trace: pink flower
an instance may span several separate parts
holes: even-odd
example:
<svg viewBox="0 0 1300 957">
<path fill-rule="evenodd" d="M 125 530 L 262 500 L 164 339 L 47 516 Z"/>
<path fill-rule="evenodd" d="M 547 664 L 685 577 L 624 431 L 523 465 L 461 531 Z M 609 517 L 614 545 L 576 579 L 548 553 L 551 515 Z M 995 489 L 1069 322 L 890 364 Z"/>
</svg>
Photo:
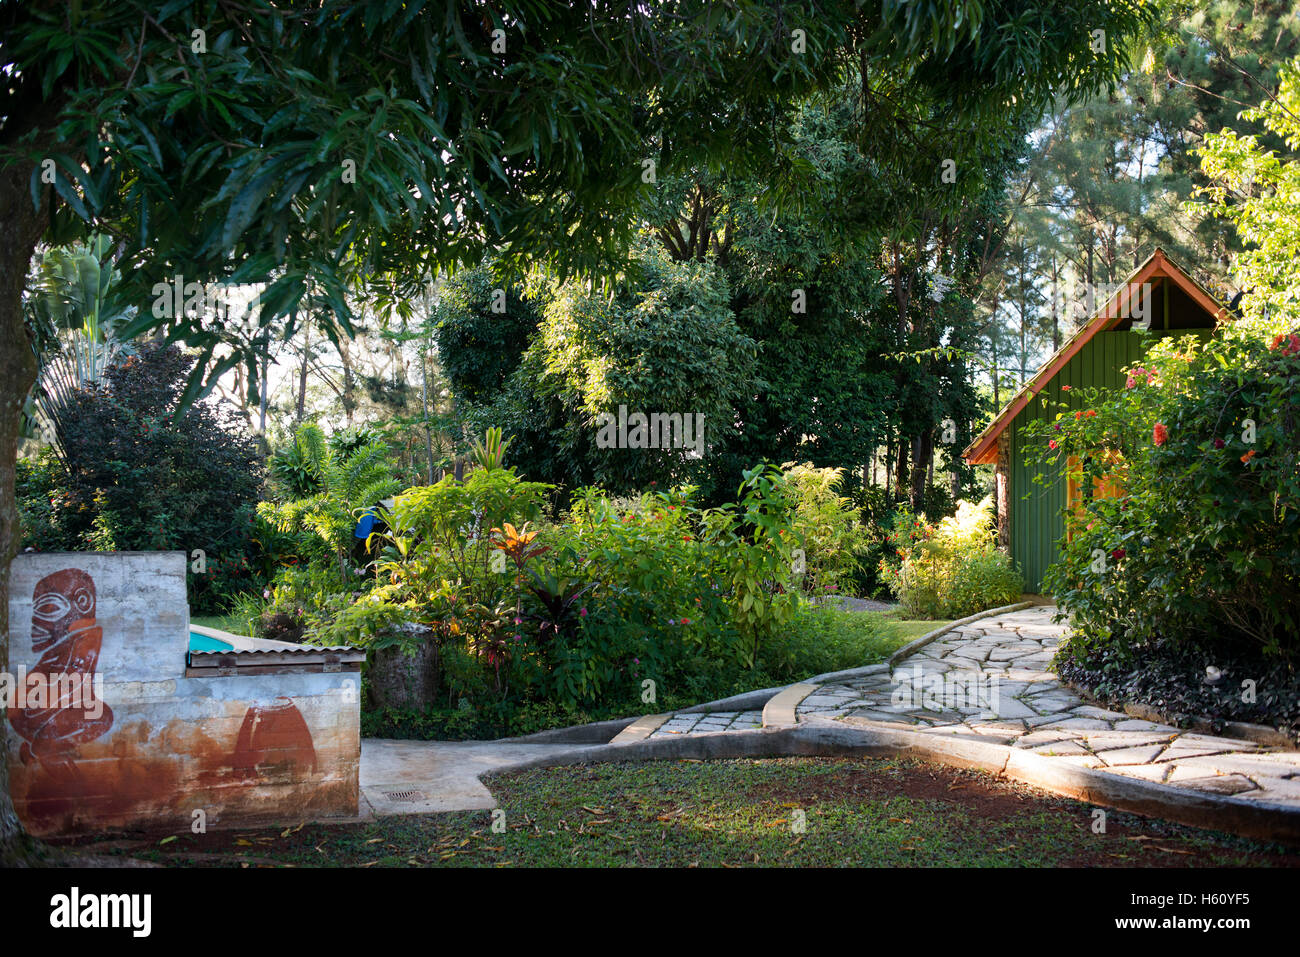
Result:
<svg viewBox="0 0 1300 957">
<path fill-rule="evenodd" d="M 588 613 L 586 607 L 581 607 L 579 613 L 581 617 L 586 618 Z"/>
<path fill-rule="evenodd" d="M 1130 389 L 1134 388 L 1136 384 L 1136 380 L 1134 376 L 1131 375 L 1126 378 L 1126 388 Z"/>
</svg>

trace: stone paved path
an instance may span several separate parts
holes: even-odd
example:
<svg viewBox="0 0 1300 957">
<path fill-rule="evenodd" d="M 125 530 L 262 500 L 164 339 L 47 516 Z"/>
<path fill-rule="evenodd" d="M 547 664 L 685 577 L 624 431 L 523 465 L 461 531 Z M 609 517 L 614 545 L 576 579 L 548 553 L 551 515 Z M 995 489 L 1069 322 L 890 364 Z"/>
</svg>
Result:
<svg viewBox="0 0 1300 957">
<path fill-rule="evenodd" d="M 1199 734 L 1087 705 L 1048 669 L 1067 626 L 1052 624 L 1053 607 L 1040 606 L 978 621 L 948 633 L 899 663 L 893 671 L 820 686 L 797 706 L 797 715 L 835 718 L 852 725 L 881 725 L 932 734 L 961 736 L 1027 749 L 1072 764 L 1215 793 L 1300 805 L 1300 752 L 1263 746 L 1237 739 Z"/>
<path fill-rule="evenodd" d="M 892 673 L 885 664 L 851 678 L 822 682 L 796 706 L 797 720 L 831 719 L 862 727 L 883 727 L 966 738 L 1026 749 L 1067 763 L 1176 786 L 1300 807 L 1300 752 L 1258 745 L 1244 740 L 1195 733 L 1089 705 L 1061 682 L 1049 667 L 1067 626 L 1052 623 L 1053 606 L 1038 606 L 974 622 L 951 631 L 900 662 Z M 673 714 L 649 736 L 653 738 L 754 729 L 762 725 L 761 711 Z"/>
<path fill-rule="evenodd" d="M 684 734 L 694 734 L 727 731 L 754 730 L 762 727 L 762 710 L 752 710 L 750 711 L 729 711 L 694 713 L 678 713 L 673 715 L 648 737 L 655 738 Z"/>
</svg>

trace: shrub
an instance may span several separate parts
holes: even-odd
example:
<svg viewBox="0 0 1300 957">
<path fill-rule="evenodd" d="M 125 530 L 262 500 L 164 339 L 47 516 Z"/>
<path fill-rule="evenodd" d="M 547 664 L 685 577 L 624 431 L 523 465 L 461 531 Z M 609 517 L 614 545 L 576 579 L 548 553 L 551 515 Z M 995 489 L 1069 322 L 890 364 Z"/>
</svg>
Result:
<svg viewBox="0 0 1300 957">
<path fill-rule="evenodd" d="M 852 507 L 849 499 L 838 494 L 844 478 L 844 470 L 840 468 L 816 468 L 809 464 L 785 463 L 782 467 L 783 477 L 794 499 L 792 527 L 804 553 L 804 576 L 800 584 L 806 593 L 852 594 L 856 591 L 855 581 L 870 547 L 870 534 L 860 523 L 856 509 Z"/>
<path fill-rule="evenodd" d="M 895 558 L 882 560 L 881 574 L 909 617 L 920 619 L 955 619 L 1017 600 L 1024 582 L 1008 557 L 996 548 L 991 497 L 979 503 L 959 502 L 955 516 L 947 517 L 935 524 L 913 517 L 905 509 L 899 512 L 889 539 L 895 548 Z"/>
<path fill-rule="evenodd" d="M 195 402 L 177 416 L 187 376 L 195 361 L 175 346 L 148 345 L 106 372 L 103 384 L 77 390 L 63 414 L 60 429 L 64 460 L 57 464 L 47 455 L 26 470 L 27 486 L 23 516 L 33 534 L 24 546 L 70 550 L 203 550 L 202 571 L 187 565 L 189 602 L 196 613 L 218 612 L 236 595 L 253 587 L 256 546 L 252 540 L 254 510 L 262 480 L 262 462 L 255 442 L 231 409 L 210 401 Z"/>
<path fill-rule="evenodd" d="M 299 428 L 292 447 L 295 451 L 292 460 L 282 458 L 273 464 L 273 472 L 286 495 L 310 491 L 306 496 L 279 503 L 263 502 L 258 505 L 258 514 L 281 534 L 307 532 L 316 537 L 335 564 L 342 583 L 348 583 L 350 573 L 358 570 L 350 566 L 349 557 L 356 544 L 354 530 L 361 515 L 397 491 L 401 485 L 394 477 L 387 446 L 366 436 L 337 446 L 328 443 L 319 427 L 310 423 Z"/>
<path fill-rule="evenodd" d="M 1139 647 L 1150 641 L 1203 641 L 1229 648 L 1247 641 L 1268 655 L 1300 656 L 1300 353 L 1300 335 L 1266 338 L 1230 332 L 1203 345 L 1190 336 L 1155 344 L 1142 364 L 1130 370 L 1125 389 L 1085 391 L 1088 408 L 1035 426 L 1025 433 L 1045 468 L 1058 471 L 1070 456 L 1078 456 L 1084 488 L 1105 477 L 1123 489 L 1123 496 L 1084 499 L 1077 514 L 1067 517 L 1069 536 L 1056 563 L 1048 568 L 1044 581 L 1073 619 L 1075 651 L 1107 646 L 1132 663 Z"/>
</svg>

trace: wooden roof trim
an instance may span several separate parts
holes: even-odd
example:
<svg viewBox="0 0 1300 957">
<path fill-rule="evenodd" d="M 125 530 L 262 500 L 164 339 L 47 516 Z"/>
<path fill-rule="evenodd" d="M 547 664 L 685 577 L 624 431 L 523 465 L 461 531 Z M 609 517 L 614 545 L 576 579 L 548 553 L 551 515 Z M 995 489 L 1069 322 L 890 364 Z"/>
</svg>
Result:
<svg viewBox="0 0 1300 957">
<path fill-rule="evenodd" d="M 1157 248 L 1120 286 L 1104 305 L 1097 310 L 1089 321 L 1074 334 L 1022 388 L 986 428 L 963 452 L 963 457 L 972 464 L 996 464 L 996 441 L 1001 433 L 1056 374 L 1098 333 L 1115 326 L 1131 313 L 1129 308 L 1133 291 L 1155 278 L 1165 278 L 1182 290 L 1218 322 L 1227 316 L 1227 310 L 1198 283 L 1166 257 L 1162 249 Z"/>
</svg>

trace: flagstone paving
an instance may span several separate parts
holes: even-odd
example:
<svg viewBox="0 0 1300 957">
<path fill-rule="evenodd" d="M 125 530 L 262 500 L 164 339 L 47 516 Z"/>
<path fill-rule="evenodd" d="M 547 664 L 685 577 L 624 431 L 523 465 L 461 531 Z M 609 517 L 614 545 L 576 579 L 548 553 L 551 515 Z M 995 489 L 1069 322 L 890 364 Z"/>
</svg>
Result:
<svg viewBox="0 0 1300 957">
<path fill-rule="evenodd" d="M 1067 763 L 1195 790 L 1300 807 L 1300 752 L 1229 738 L 1191 732 L 1087 704 L 1049 669 L 1067 626 L 1052 623 L 1055 607 L 1037 606 L 970 623 L 947 633 L 890 669 L 820 684 L 796 706 L 797 720 L 834 719 L 851 726 L 883 727 L 983 741 L 1028 750 Z M 746 730 L 761 726 L 761 711 L 672 714 L 650 737 Z"/>
<path fill-rule="evenodd" d="M 731 711 L 692 713 L 678 713 L 673 715 L 648 737 L 654 738 L 667 737 L 684 734 L 697 734 L 730 731 L 755 730 L 762 727 L 762 710 L 750 711 Z"/>
</svg>

